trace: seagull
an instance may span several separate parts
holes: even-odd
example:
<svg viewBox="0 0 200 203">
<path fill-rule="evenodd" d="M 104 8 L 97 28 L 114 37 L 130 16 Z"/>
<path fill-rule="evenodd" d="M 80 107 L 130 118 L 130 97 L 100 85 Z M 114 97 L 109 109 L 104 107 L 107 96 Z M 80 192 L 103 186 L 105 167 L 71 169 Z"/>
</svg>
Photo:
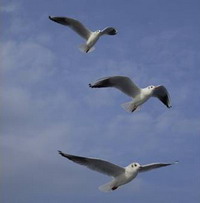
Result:
<svg viewBox="0 0 200 203">
<path fill-rule="evenodd" d="M 129 77 L 121 76 L 112 76 L 110 77 L 105 77 L 98 80 L 92 84 L 90 82 L 89 87 L 93 88 L 114 87 L 118 89 L 133 99 L 132 101 L 122 104 L 122 106 L 125 110 L 129 112 L 133 112 L 137 109 L 140 109 L 140 106 L 144 103 L 151 97 L 156 97 L 165 105 L 169 108 L 171 107 L 169 94 L 166 88 L 162 85 L 157 86 L 151 85 L 147 87 L 143 88 L 139 88 Z"/>
<path fill-rule="evenodd" d="M 84 44 L 80 46 L 80 50 L 86 53 L 93 51 L 95 49 L 94 46 L 95 44 L 102 35 L 115 35 L 117 34 L 117 30 L 115 28 L 111 27 L 107 27 L 102 30 L 92 31 L 85 27 L 82 23 L 77 20 L 67 17 L 55 17 L 49 16 L 49 19 L 53 21 L 63 25 L 68 26 L 78 34 L 86 40 L 86 44 Z"/>
<path fill-rule="evenodd" d="M 141 165 L 138 163 L 132 163 L 125 167 L 123 167 L 119 166 L 107 161 L 99 159 L 93 158 L 82 157 L 64 153 L 62 151 L 58 151 L 60 155 L 78 164 L 83 165 L 89 168 L 90 169 L 106 175 L 109 176 L 113 177 L 113 180 L 99 187 L 99 191 L 107 192 L 115 190 L 122 185 L 126 184 L 133 180 L 140 172 L 145 172 L 154 169 L 167 166 L 178 163 L 178 161 L 173 162 L 169 163 L 153 163 L 145 165 Z"/>
</svg>

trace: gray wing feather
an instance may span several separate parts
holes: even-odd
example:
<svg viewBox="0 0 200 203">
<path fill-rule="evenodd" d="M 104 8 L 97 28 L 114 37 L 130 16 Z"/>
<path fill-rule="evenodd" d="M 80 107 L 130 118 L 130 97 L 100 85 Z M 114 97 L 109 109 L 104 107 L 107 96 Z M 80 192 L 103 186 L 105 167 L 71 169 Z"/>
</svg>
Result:
<svg viewBox="0 0 200 203">
<path fill-rule="evenodd" d="M 168 163 L 154 163 L 145 165 L 141 165 L 139 169 L 139 172 L 144 172 L 154 169 L 163 167 L 172 165 L 178 163 L 178 161 L 174 161 L 176 162 Z"/>
<path fill-rule="evenodd" d="M 78 34 L 82 37 L 87 40 L 90 37 L 91 31 L 88 29 L 81 23 L 77 20 L 71 18 L 65 17 L 53 17 L 49 16 L 49 19 L 53 21 L 63 25 L 68 26 L 72 29 Z"/>
<path fill-rule="evenodd" d="M 102 36 L 103 35 L 105 34 L 108 35 L 116 35 L 117 34 L 117 30 L 115 28 L 111 27 L 107 27 L 101 31 Z"/>
<path fill-rule="evenodd" d="M 108 77 L 102 78 L 98 80 L 94 83 L 88 85 L 92 88 L 112 87 L 114 87 L 118 89 L 124 93 L 131 97 L 135 97 L 136 95 L 140 93 L 141 89 L 135 85 L 131 79 L 127 77 L 123 76 L 111 76 L 113 77 Z"/>
<path fill-rule="evenodd" d="M 66 154 L 60 151 L 58 151 L 60 155 L 61 155 L 78 164 L 83 165 L 95 171 L 102 173 L 106 175 L 115 177 L 125 172 L 125 170 L 124 168 L 111 163 L 100 159 L 89 158 L 85 157 L 77 156 L 69 154 Z"/>
<path fill-rule="evenodd" d="M 154 90 L 152 96 L 156 97 L 165 105 L 169 108 L 171 107 L 170 100 L 170 96 L 167 90 L 164 86 L 157 86 Z"/>
</svg>

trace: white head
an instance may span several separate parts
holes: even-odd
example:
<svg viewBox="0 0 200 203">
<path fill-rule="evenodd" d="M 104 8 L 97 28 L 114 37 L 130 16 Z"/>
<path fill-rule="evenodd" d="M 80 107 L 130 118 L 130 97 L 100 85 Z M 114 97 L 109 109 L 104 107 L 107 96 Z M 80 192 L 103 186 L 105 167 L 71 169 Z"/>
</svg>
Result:
<svg viewBox="0 0 200 203">
<path fill-rule="evenodd" d="M 126 170 L 133 171 L 138 171 L 140 167 L 140 164 L 135 162 L 130 164 L 126 167 L 128 169 Z"/>
<path fill-rule="evenodd" d="M 151 85 L 146 88 L 150 90 L 152 89 L 152 90 L 157 86 Z"/>
<path fill-rule="evenodd" d="M 153 91 L 156 87 L 157 86 L 151 85 L 145 88 L 148 93 L 152 93 Z"/>
</svg>

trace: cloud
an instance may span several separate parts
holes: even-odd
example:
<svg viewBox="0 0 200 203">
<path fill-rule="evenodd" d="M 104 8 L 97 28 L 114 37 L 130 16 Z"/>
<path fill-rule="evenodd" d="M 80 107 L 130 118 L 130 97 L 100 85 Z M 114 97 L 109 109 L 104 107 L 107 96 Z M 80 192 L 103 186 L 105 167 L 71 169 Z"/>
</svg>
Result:
<svg viewBox="0 0 200 203">
<path fill-rule="evenodd" d="M 4 59 L 2 63 L 3 71 L 4 74 L 9 76 L 10 77 L 5 79 L 9 79 L 13 76 L 15 76 L 12 81 L 14 84 L 14 81 L 23 83 L 35 83 L 43 79 L 47 76 L 51 75 L 54 70 L 53 64 L 54 62 L 55 57 L 53 53 L 47 48 L 41 45 L 36 42 L 33 42 L 28 40 L 24 40 L 23 42 L 12 41 L 8 41 L 3 44 L 2 47 L 2 56 Z"/>
<path fill-rule="evenodd" d="M 3 12 L 7 13 L 11 13 L 17 10 L 18 7 L 17 4 L 11 3 L 9 4 L 5 4 L 7 5 L 0 6 L 0 11 Z"/>
</svg>

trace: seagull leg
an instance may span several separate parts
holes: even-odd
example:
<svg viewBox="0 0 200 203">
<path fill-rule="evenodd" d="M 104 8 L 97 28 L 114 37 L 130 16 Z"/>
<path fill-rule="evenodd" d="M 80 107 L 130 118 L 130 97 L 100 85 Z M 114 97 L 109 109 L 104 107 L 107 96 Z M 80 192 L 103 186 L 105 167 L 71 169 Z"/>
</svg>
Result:
<svg viewBox="0 0 200 203">
<path fill-rule="evenodd" d="M 138 108 L 136 107 L 132 109 L 134 110 L 130 111 L 133 112 Z"/>
<path fill-rule="evenodd" d="M 111 190 L 115 190 L 119 187 L 115 186 L 111 188 L 113 189 Z"/>
</svg>

